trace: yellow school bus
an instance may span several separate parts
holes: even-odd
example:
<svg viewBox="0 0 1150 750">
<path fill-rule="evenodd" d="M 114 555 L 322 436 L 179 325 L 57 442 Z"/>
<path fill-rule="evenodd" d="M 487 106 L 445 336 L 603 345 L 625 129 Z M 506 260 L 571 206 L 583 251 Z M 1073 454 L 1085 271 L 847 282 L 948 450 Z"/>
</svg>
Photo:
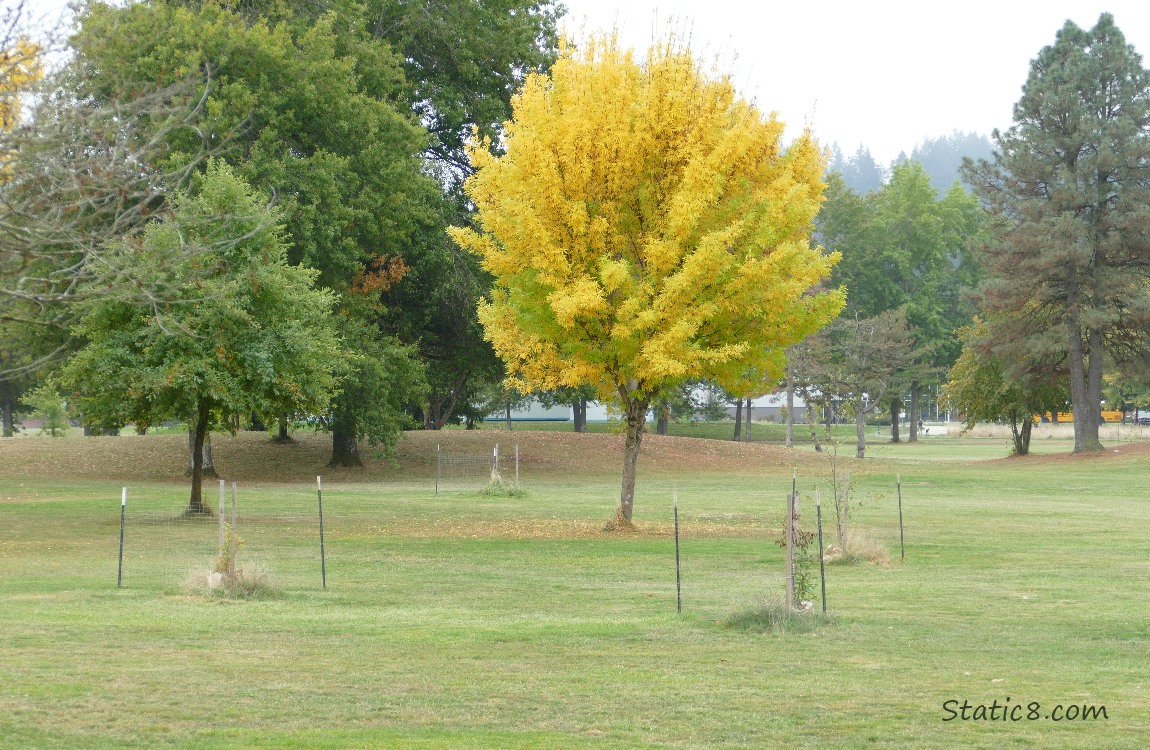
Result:
<svg viewBox="0 0 1150 750">
<path fill-rule="evenodd" d="M 1120 423 L 1123 419 L 1123 412 L 1120 410 L 1101 410 L 1101 417 L 1103 422 L 1112 423 Z M 1057 412 L 1057 419 L 1058 423 L 1070 423 L 1074 421 L 1073 412 Z M 1035 423 L 1042 422 L 1054 422 L 1050 412 L 1041 415 L 1037 415 L 1033 418 Z"/>
</svg>

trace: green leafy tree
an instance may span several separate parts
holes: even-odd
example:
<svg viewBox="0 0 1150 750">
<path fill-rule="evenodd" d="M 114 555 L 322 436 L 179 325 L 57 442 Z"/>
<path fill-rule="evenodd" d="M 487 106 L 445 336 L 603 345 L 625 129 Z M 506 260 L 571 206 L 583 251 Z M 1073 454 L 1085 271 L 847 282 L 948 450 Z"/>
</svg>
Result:
<svg viewBox="0 0 1150 750">
<path fill-rule="evenodd" d="M 357 342 L 358 355 L 347 362 L 349 375 L 341 381 L 341 395 L 335 399 L 327 417 L 333 436 L 333 452 L 329 466 L 361 466 L 358 442 L 361 437 L 389 452 L 395 446 L 403 429 L 414 426 L 410 415 L 412 399 L 417 400 L 424 389 L 425 370 L 414 347 L 403 344 L 389 336 L 381 336 L 375 331 L 357 331 L 356 327 L 372 325 L 351 316 L 337 316 L 338 329 L 347 341 Z M 358 408 L 362 403 L 370 403 L 372 408 Z"/>
<path fill-rule="evenodd" d="M 1049 369 L 1044 372 L 1034 371 L 1011 378 L 1000 359 L 994 355 L 986 325 L 977 317 L 971 325 L 960 330 L 959 335 L 964 345 L 962 353 L 949 372 L 943 395 L 962 416 L 966 429 L 972 428 L 977 422 L 1003 420 L 1010 424 L 1012 435 L 1012 452 L 1016 455 L 1028 455 L 1034 419 L 1045 412 L 1057 412 L 1067 399 L 1066 380 Z"/>
<path fill-rule="evenodd" d="M 905 308 L 881 312 L 868 318 L 842 316 L 821 332 L 804 343 L 805 351 L 798 354 L 797 368 L 801 370 L 807 383 L 816 385 L 824 400 L 832 395 L 845 401 L 854 417 L 856 426 L 856 458 L 864 458 L 866 443 L 866 417 L 884 405 L 889 394 L 904 386 L 922 353 L 916 348 L 913 331 L 908 323 Z"/>
<path fill-rule="evenodd" d="M 242 179 L 221 164 L 210 168 L 196 192 L 174 197 L 171 216 L 152 224 L 138 242 L 124 242 L 108 251 L 138 257 L 172 258 L 173 271 L 183 282 L 166 297 L 146 306 L 115 299 L 91 302 L 76 332 L 88 342 L 66 365 L 61 378 L 74 393 L 74 405 L 98 426 L 114 428 L 131 422 L 144 427 L 166 420 L 189 418 L 194 428 L 192 485 L 189 512 L 207 513 L 202 500 L 202 443 L 211 429 L 230 426 L 235 415 L 323 412 L 335 385 L 334 368 L 343 356 L 330 321 L 331 294 L 312 288 L 317 272 L 288 264 L 281 212 L 263 204 Z M 192 244 L 197 252 L 184 252 Z"/>
<path fill-rule="evenodd" d="M 486 383 L 498 381 L 502 370 L 475 317 L 478 300 L 491 283 L 474 258 L 447 241 L 443 228 L 469 221 L 469 208 L 458 188 L 468 173 L 462 142 L 471 125 L 495 136 L 508 116 L 510 97 L 526 75 L 545 68 L 554 55 L 558 5 L 516 0 L 460 0 L 299 3 L 265 0 L 226 4 L 154 0 L 121 7 L 93 5 L 83 17 L 76 40 L 78 75 L 95 101 L 112 96 L 124 71 L 136 71 L 146 80 L 167 81 L 186 71 L 212 69 L 220 82 L 205 103 L 208 116 L 199 129 L 216 144 L 230 138 L 227 158 L 252 184 L 274 193 L 284 208 L 291 261 L 321 270 L 320 283 L 344 296 L 359 274 L 401 258 L 406 274 L 378 292 L 381 309 L 340 301 L 341 308 L 367 315 L 350 333 L 366 336 L 357 349 L 387 348 L 388 356 L 406 357 L 396 346 L 415 346 L 427 372 L 402 386 L 411 411 L 420 412 L 424 426 L 435 429 L 456 419 L 456 408 L 469 403 Z M 375 400 L 351 400 L 352 387 L 339 395 L 340 418 L 331 420 L 334 464 L 356 464 L 359 455 L 347 447 L 375 432 L 358 424 L 380 424 Z"/>
<path fill-rule="evenodd" d="M 902 308 L 913 335 L 916 358 L 898 378 L 899 386 L 887 392 L 894 442 L 899 442 L 898 419 L 905 394 L 911 397 L 911 415 L 918 414 L 918 399 L 925 384 L 937 380 L 953 362 L 961 349 L 953 331 L 970 321 L 970 307 L 963 294 L 972 286 L 977 275 L 966 244 L 981 228 L 981 213 L 975 200 L 956 185 L 940 200 L 923 166 L 910 161 L 894 165 L 889 182 L 878 191 L 860 197 L 833 174 L 829 180 L 828 199 L 818 216 L 819 237 L 826 246 L 843 254 L 831 278 L 847 288 L 846 312 L 859 320 L 873 318 L 887 311 Z M 917 440 L 917 419 L 911 418 L 910 439 Z"/>
<path fill-rule="evenodd" d="M 1069 375 L 1076 452 L 1101 450 L 1098 421 L 1106 359 L 1125 360 L 1145 354 L 1150 322 L 1150 150 L 1150 75 L 1109 14 L 1102 14 L 1094 28 L 1086 31 L 1069 20 L 1032 63 L 1010 130 L 995 134 L 997 151 L 993 162 L 968 163 L 964 173 L 992 214 L 992 235 L 979 249 L 986 276 L 978 291 L 978 302 L 993 340 L 1027 348 L 1034 358 L 1055 358 Z M 1028 366 L 1024 359 L 1003 358 L 1009 369 Z"/>
<path fill-rule="evenodd" d="M 31 407 L 33 416 L 42 420 L 41 434 L 46 432 L 53 437 L 59 437 L 63 436 L 68 426 L 68 405 L 61 395 L 57 383 L 49 382 L 36 387 L 24 395 L 24 401 Z"/>
<path fill-rule="evenodd" d="M 955 330 L 970 321 L 970 308 L 963 295 L 973 284 L 973 271 L 966 243 L 979 229 L 981 215 L 975 200 L 956 185 L 940 200 L 928 174 L 920 163 L 911 161 L 894 166 L 890 181 L 875 197 L 883 264 L 888 270 L 890 300 L 904 305 L 920 356 L 905 374 L 904 387 L 892 395 L 892 441 L 899 441 L 898 416 L 905 394 L 910 396 L 909 440 L 917 440 L 919 400 L 924 382 L 936 382 L 960 353 Z"/>
<path fill-rule="evenodd" d="M 406 421 L 380 432 L 381 420 L 400 417 L 392 405 L 400 390 L 416 401 L 425 379 L 406 364 L 411 354 L 384 326 L 384 312 L 359 298 L 384 294 L 398 279 L 383 273 L 388 284 L 371 285 L 380 270 L 411 267 L 411 263 L 395 263 L 417 253 L 424 238 L 442 233 L 441 186 L 426 173 L 420 154 L 428 145 L 427 135 L 407 110 L 403 61 L 387 44 L 372 38 L 363 5 L 336 2 L 322 13 L 309 12 L 313 7 L 282 3 L 222 4 L 154 1 L 118 7 L 94 4 L 81 16 L 74 64 L 81 94 L 96 100 L 111 99 L 126 71 L 160 82 L 177 80 L 188 71 L 213 69 L 218 83 L 207 95 L 198 132 L 230 144 L 225 157 L 239 175 L 275 197 L 282 209 L 288 260 L 319 271 L 318 284 L 336 292 L 342 316 L 359 318 L 344 330 L 350 347 L 402 365 L 393 374 L 412 376 L 404 385 L 390 375 L 372 382 L 392 395 L 381 399 L 356 397 L 369 378 L 365 369 L 353 365 L 342 375 L 360 380 L 339 393 L 328 425 L 332 431 L 333 463 L 344 466 L 360 463 L 356 443 L 361 438 L 389 440 Z M 183 153 L 183 133 L 171 136 L 169 161 L 178 163 Z"/>
<path fill-rule="evenodd" d="M 499 385 L 506 372 L 476 319 L 479 300 L 491 290 L 491 276 L 480 268 L 478 259 L 450 242 L 441 227 L 470 224 L 472 206 L 460 188 L 462 181 L 473 172 L 465 147 L 473 130 L 499 144 L 503 125 L 511 116 L 511 99 L 529 74 L 547 71 L 557 54 L 556 24 L 564 9 L 557 3 L 528 0 L 369 0 L 367 5 L 372 37 L 386 42 L 402 57 L 407 103 L 430 134 L 425 151 L 431 170 L 445 187 L 435 229 L 421 234 L 419 243 L 404 255 L 410 272 L 384 295 L 386 326 L 404 341 L 416 346 L 427 369 L 427 391 L 418 408 L 424 429 L 436 429 L 461 420 L 471 424 L 482 416 L 484 396 Z"/>
<path fill-rule="evenodd" d="M 476 313 L 480 298 L 490 286 L 490 276 L 479 268 L 476 258 L 454 246 L 441 229 L 427 240 L 402 280 L 381 295 L 383 324 L 402 341 L 416 347 L 427 371 L 427 387 L 415 410 L 424 429 L 436 430 L 462 419 L 471 422 L 484 416 L 480 403 L 491 388 L 497 388 L 505 373 L 504 367 L 483 335 Z M 461 223 L 469 220 L 467 216 L 459 214 Z"/>
<path fill-rule="evenodd" d="M 45 360 L 55 361 L 57 353 L 65 349 L 68 343 L 68 336 L 58 326 L 40 322 L 30 322 L 37 317 L 37 311 L 31 310 L 26 314 L 21 310 L 26 305 L 11 305 L 9 311 L 15 313 L 16 320 L 0 320 L 0 424 L 2 437 L 12 437 L 15 432 L 16 417 L 23 395 L 35 387 L 52 369 L 45 365 Z"/>
<path fill-rule="evenodd" d="M 445 178 L 454 185 L 473 171 L 465 149 L 473 127 L 482 135 L 496 141 L 511 110 L 511 100 L 529 74 L 545 72 L 555 60 L 557 45 L 556 25 L 565 8 L 560 3 L 527 0 L 365 0 L 373 37 L 387 42 L 402 58 L 409 103 L 432 137 L 427 150 Z"/>
</svg>

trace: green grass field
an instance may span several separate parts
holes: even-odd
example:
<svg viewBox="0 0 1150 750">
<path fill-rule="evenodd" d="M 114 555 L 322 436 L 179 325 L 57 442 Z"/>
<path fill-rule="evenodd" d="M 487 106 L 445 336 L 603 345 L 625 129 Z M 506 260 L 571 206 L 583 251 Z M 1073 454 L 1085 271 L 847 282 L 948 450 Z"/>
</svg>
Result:
<svg viewBox="0 0 1150 750">
<path fill-rule="evenodd" d="M 851 525 L 888 550 L 891 563 L 827 566 L 830 621 L 807 632 L 753 632 L 727 627 L 731 615 L 782 596 L 783 551 L 776 545 L 793 470 L 803 493 L 803 527 L 814 529 L 813 491 L 828 486 L 828 458 L 808 450 L 683 438 L 648 439 L 640 462 L 635 534 L 604 533 L 618 495 L 618 436 L 486 431 L 409 435 L 394 461 L 374 459 L 365 470 L 325 471 L 323 436 L 305 436 L 297 446 L 272 446 L 261 434 L 215 437 L 216 461 L 225 477 L 239 481 L 241 560 L 266 567 L 275 591 L 264 599 L 229 599 L 186 588 L 212 562 L 218 531 L 215 521 L 179 521 L 173 517 L 186 501 L 180 435 L 108 438 L 27 438 L 0 443 L 0 748 L 1026 748 L 1142 748 L 1150 736 L 1150 444 L 1120 444 L 1099 457 L 1074 458 L 1065 440 L 1043 440 L 1038 457 L 1003 460 L 1006 440 L 952 437 L 908 445 L 873 445 L 865 462 L 852 460 L 853 445 L 839 447 L 840 462 L 857 483 Z M 434 493 L 435 444 L 447 452 L 484 456 L 494 442 L 521 445 L 524 497 L 488 497 L 460 483 Z M 944 720 L 963 703 L 1022 705 L 1018 721 Z M 683 615 L 676 612 L 672 496 L 678 494 L 682 534 Z M 116 589 L 120 487 L 130 487 L 123 588 Z M 321 586 L 314 475 L 324 473 L 326 591 Z M 902 477 L 907 559 L 899 563 L 896 474 Z M 1105 707 L 1106 718 L 1054 721 L 1074 706 Z"/>
</svg>

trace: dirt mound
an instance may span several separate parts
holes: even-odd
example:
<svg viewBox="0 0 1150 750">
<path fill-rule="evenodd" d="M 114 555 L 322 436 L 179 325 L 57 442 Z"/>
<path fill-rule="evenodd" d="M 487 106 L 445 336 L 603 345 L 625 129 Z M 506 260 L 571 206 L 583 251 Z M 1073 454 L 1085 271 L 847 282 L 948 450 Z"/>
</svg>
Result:
<svg viewBox="0 0 1150 750">
<path fill-rule="evenodd" d="M 455 455 L 489 456 L 497 443 L 506 462 L 519 445 L 520 461 L 533 472 L 565 474 L 616 474 L 622 467 L 623 436 L 616 435 L 523 431 L 518 432 L 445 430 L 406 432 L 390 459 L 369 445 L 361 446 L 364 469 L 327 469 L 331 438 L 325 434 L 298 433 L 294 444 L 273 444 L 267 433 L 241 432 L 234 436 L 213 435 L 213 459 L 222 477 L 237 481 L 296 481 L 320 474 L 345 481 L 397 479 L 434 470 L 436 448 Z M 187 459 L 187 437 L 181 434 L 113 437 L 25 438 L 0 440 L 0 478 L 82 479 L 126 481 L 187 481 L 184 475 Z M 816 454 L 773 446 L 715 440 L 647 435 L 644 440 L 640 462 L 643 471 L 695 472 L 772 473 L 822 462 Z"/>
</svg>

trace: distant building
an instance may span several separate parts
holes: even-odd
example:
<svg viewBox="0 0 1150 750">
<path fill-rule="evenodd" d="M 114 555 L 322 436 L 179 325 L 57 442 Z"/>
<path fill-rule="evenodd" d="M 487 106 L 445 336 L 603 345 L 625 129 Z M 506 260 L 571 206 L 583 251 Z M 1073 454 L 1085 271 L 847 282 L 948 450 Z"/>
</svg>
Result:
<svg viewBox="0 0 1150 750">
<path fill-rule="evenodd" d="M 546 407 L 533 399 L 527 406 L 511 409 L 512 422 L 544 421 L 559 422 L 568 422 L 574 419 L 572 407 L 561 405 Z M 785 421 L 784 410 L 786 403 L 786 392 L 781 392 L 752 399 L 752 421 L 781 423 Z M 611 414 L 607 405 L 590 400 L 587 405 L 587 422 L 607 422 L 613 418 L 620 419 L 619 413 Z M 794 399 L 795 423 L 805 423 L 805 400 L 797 393 Z M 507 417 L 505 409 L 500 409 L 485 417 L 484 422 L 496 422 L 505 421 Z M 735 407 L 731 405 L 726 407 L 727 418 L 735 419 Z M 648 415 L 649 421 L 656 421 L 652 410 Z"/>
<path fill-rule="evenodd" d="M 531 400 L 526 406 L 511 409 L 511 421 L 554 421 L 558 422 L 569 421 L 573 420 L 573 411 L 570 406 L 558 405 L 551 407 L 546 407 L 537 401 Z M 484 421 L 489 422 L 507 421 L 506 409 L 502 408 L 485 417 Z"/>
<path fill-rule="evenodd" d="M 786 391 L 770 394 L 752 399 L 751 410 L 751 420 L 759 422 L 785 422 Z M 806 417 L 806 402 L 797 392 L 794 397 L 794 423 L 805 423 Z M 735 406 L 731 405 L 726 408 L 728 417 L 733 420 L 735 416 Z M 746 412 L 744 405 L 744 417 Z"/>
</svg>

